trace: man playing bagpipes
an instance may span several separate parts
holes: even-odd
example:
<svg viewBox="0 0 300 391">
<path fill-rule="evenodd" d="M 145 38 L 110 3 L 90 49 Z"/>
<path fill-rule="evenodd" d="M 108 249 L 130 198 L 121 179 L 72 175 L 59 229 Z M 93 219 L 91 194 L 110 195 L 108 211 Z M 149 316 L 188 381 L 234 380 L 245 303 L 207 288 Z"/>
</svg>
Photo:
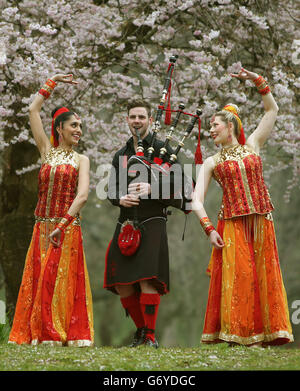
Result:
<svg viewBox="0 0 300 391">
<path fill-rule="evenodd" d="M 120 206 L 120 214 L 113 238 L 109 244 L 106 255 L 106 260 L 104 280 L 104 287 L 114 293 L 119 294 L 122 305 L 137 327 L 131 347 L 135 347 L 142 344 L 157 348 L 158 343 L 155 337 L 155 327 L 161 296 L 169 292 L 169 265 L 168 242 L 166 228 L 167 214 L 167 207 L 172 206 L 188 213 L 188 207 L 191 200 L 193 184 L 191 179 L 186 177 L 176 155 L 169 146 L 169 138 L 164 142 L 156 138 L 156 133 L 163 109 L 161 104 L 156 115 L 154 132 L 149 132 L 153 121 L 150 105 L 143 101 L 134 101 L 127 105 L 127 122 L 132 136 L 123 147 L 114 155 L 108 189 L 108 197 L 113 206 Z M 173 121 L 171 129 L 175 128 L 184 107 L 181 105 L 176 117 Z M 189 134 L 194 124 L 199 117 L 194 115 L 189 127 Z M 148 158 L 143 152 L 147 150 Z M 167 97 L 164 92 L 163 98 Z"/>
</svg>

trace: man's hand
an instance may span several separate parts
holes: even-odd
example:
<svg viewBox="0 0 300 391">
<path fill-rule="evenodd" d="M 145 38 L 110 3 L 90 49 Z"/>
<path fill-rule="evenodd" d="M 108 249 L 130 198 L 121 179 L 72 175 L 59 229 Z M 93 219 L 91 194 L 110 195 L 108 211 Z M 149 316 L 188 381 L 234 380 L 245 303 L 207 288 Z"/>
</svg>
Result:
<svg viewBox="0 0 300 391">
<path fill-rule="evenodd" d="M 128 188 L 129 194 L 136 195 L 137 197 L 141 197 L 150 194 L 151 190 L 151 185 L 148 183 L 140 182 L 142 183 L 133 183 L 129 184 Z"/>
<path fill-rule="evenodd" d="M 133 194 L 128 194 L 120 198 L 120 202 L 119 202 L 121 206 L 129 208 L 134 206 L 138 206 L 140 201 L 139 197 Z"/>
</svg>

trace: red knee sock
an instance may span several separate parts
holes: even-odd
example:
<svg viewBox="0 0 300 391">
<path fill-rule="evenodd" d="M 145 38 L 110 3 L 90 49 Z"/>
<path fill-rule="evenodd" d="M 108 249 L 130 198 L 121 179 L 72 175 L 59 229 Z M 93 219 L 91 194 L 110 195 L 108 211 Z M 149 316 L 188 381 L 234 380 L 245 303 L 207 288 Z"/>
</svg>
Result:
<svg viewBox="0 0 300 391">
<path fill-rule="evenodd" d="M 141 328 L 145 326 L 143 314 L 141 309 L 140 300 L 140 294 L 137 292 L 132 295 L 128 297 L 122 298 L 120 298 L 122 305 L 126 311 L 130 316 L 134 322 L 137 328 Z"/>
<path fill-rule="evenodd" d="M 155 339 L 155 328 L 158 311 L 159 306 L 160 302 L 160 295 L 156 293 L 156 294 L 141 293 L 140 298 L 141 307 L 145 322 L 145 325 L 147 329 L 146 332 L 146 338 L 147 338 L 151 339 L 154 343 Z"/>
</svg>

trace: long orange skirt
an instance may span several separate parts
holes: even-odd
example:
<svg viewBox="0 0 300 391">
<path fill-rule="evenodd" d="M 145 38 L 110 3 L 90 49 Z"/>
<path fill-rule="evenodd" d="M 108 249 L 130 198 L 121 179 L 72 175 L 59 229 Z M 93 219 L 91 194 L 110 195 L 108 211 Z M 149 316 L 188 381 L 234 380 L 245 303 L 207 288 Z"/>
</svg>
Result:
<svg viewBox="0 0 300 391">
<path fill-rule="evenodd" d="M 226 220 L 219 220 L 217 230 L 223 238 L 225 246 L 222 250 L 213 249 L 211 258 L 207 272 L 211 275 L 202 341 L 206 343 L 227 341 L 247 345 L 260 342 L 264 344 L 280 345 L 293 341 L 286 294 L 282 278 L 272 217 L 270 213 L 268 216 L 252 215 Z"/>
<path fill-rule="evenodd" d="M 43 222 L 37 222 L 34 227 L 32 239 L 28 250 L 13 323 L 8 342 L 11 343 L 36 345 L 42 343 L 56 345 L 81 346 L 92 346 L 94 338 L 92 300 L 91 292 L 82 243 L 81 227 L 77 225 L 70 225 L 65 232 L 61 246 L 56 248 L 49 244 L 49 234 L 55 227 L 55 223 Z"/>
</svg>

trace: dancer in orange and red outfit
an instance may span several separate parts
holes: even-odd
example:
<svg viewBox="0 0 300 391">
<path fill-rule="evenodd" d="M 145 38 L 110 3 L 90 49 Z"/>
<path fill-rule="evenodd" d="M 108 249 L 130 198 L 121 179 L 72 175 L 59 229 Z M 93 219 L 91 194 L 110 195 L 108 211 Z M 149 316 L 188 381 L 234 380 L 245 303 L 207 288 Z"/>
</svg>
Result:
<svg viewBox="0 0 300 391">
<path fill-rule="evenodd" d="M 223 146 L 221 151 L 205 160 L 199 174 L 193 200 L 194 210 L 213 246 L 208 272 L 211 276 L 202 342 L 208 343 L 225 341 L 245 345 L 279 345 L 294 341 L 290 324 L 287 300 L 281 273 L 272 216 L 273 206 L 263 178 L 262 162 L 258 152 L 271 133 L 277 116 L 278 107 L 265 80 L 260 76 L 242 68 L 239 73 L 230 75 L 243 80 L 252 80 L 262 96 L 265 113 L 257 128 L 246 140 L 236 105 L 229 104 L 214 115 L 211 124 L 211 134 L 215 144 Z M 217 229 L 214 228 L 207 215 L 203 205 L 205 196 L 211 177 L 215 178 L 223 189 L 222 207 L 218 217 Z"/>
<path fill-rule="evenodd" d="M 57 108 L 53 112 L 51 143 L 45 134 L 39 113 L 43 103 L 48 98 L 58 82 L 77 84 L 71 75 L 59 74 L 48 80 L 33 101 L 29 108 L 31 129 L 42 159 L 42 164 L 39 174 L 39 195 L 35 213 L 36 220 L 31 241 L 27 255 L 12 328 L 8 342 L 20 344 L 43 344 L 75 346 L 92 346 L 94 337 L 93 324 L 92 299 L 82 242 L 82 236 L 79 213 L 87 199 L 89 186 L 89 162 L 88 158 L 74 151 L 72 147 L 77 145 L 82 133 L 81 121 L 77 114 L 64 107 Z"/>
</svg>

